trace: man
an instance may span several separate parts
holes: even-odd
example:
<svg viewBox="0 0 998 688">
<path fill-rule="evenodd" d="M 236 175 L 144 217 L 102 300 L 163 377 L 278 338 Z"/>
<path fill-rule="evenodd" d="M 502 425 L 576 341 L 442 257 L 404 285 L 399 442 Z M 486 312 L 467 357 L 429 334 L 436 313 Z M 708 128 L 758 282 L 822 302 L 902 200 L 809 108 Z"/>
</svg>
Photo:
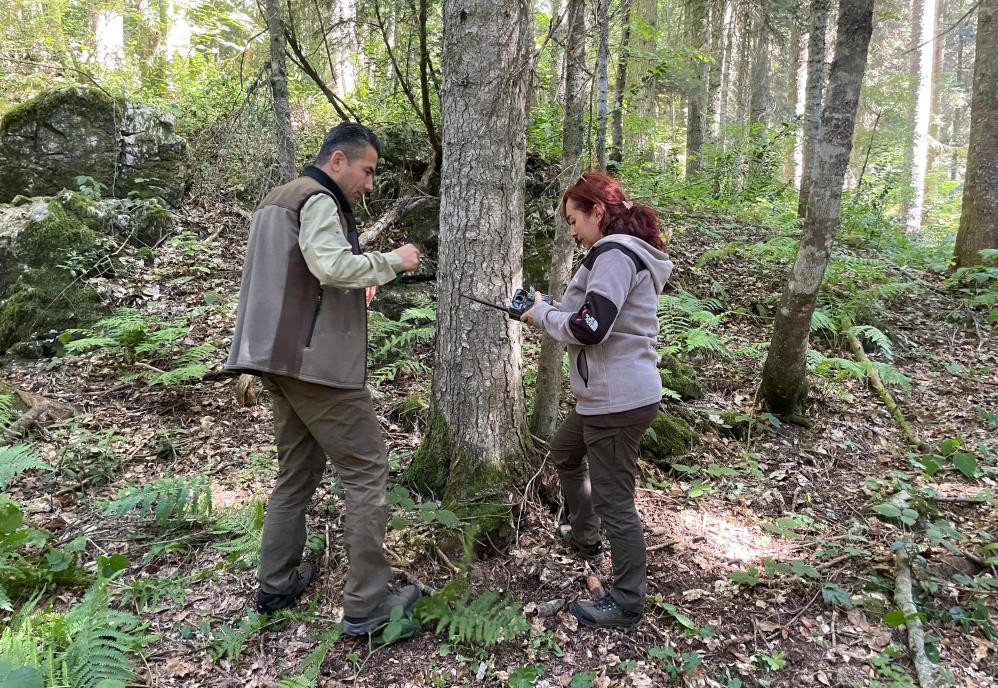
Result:
<svg viewBox="0 0 998 688">
<path fill-rule="evenodd" d="M 344 631 L 355 636 L 373 632 L 386 624 L 394 606 L 408 610 L 420 595 L 413 585 L 398 589 L 390 584 L 391 570 L 382 550 L 388 515 L 386 492 L 388 461 L 381 430 L 366 386 L 367 310 L 376 286 L 387 283 L 399 273 L 419 268 L 420 251 L 410 243 L 387 253 L 361 253 L 351 205 L 371 191 L 381 146 L 375 134 L 359 123 L 342 123 L 328 133 L 315 160 L 298 179 L 273 190 L 254 212 L 243 273 L 235 332 L 226 369 L 259 375 L 272 396 L 279 470 L 267 507 L 258 580 L 257 609 L 263 614 L 294 605 L 317 573 L 313 562 L 301 558 L 306 536 L 305 511 L 321 479 L 328 454 L 347 494 L 343 536 L 350 566 L 344 592 Z"/>
</svg>

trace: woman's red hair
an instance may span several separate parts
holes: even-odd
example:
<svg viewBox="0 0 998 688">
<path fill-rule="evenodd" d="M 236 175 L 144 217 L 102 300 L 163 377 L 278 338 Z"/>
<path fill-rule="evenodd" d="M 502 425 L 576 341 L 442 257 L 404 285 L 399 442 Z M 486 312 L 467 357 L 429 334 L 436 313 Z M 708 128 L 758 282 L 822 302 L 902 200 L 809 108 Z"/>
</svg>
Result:
<svg viewBox="0 0 998 688">
<path fill-rule="evenodd" d="M 576 206 L 588 215 L 598 206 L 604 211 L 598 227 L 604 236 L 615 234 L 625 234 L 637 237 L 660 250 L 665 250 L 666 246 L 661 237 L 655 212 L 650 206 L 630 201 L 619 182 L 605 173 L 595 171 L 586 173 L 565 192 L 561 204 L 561 215 L 566 218 L 566 207 L 568 200 L 572 200 Z"/>
</svg>

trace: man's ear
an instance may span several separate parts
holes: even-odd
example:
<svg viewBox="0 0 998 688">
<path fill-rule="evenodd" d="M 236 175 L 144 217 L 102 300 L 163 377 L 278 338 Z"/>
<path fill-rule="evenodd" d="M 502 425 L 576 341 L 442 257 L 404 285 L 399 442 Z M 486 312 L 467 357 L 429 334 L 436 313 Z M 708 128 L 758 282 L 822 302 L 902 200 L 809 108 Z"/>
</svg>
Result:
<svg viewBox="0 0 998 688">
<path fill-rule="evenodd" d="M 335 150 L 332 154 L 329 161 L 330 167 L 335 170 L 339 169 L 347 162 L 347 158 L 342 150 Z"/>
</svg>

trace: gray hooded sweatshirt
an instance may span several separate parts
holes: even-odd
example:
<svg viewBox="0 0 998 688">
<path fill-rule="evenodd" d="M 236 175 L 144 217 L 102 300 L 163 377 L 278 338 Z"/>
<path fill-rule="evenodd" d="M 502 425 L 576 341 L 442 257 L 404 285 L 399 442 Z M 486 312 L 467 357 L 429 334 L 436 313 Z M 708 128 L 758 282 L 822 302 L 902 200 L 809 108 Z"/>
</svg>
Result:
<svg viewBox="0 0 998 688">
<path fill-rule="evenodd" d="M 571 388 L 578 401 L 575 411 L 584 416 L 617 413 L 647 406 L 661 401 L 662 391 L 656 347 L 659 324 L 657 314 L 659 296 L 674 267 L 667 254 L 636 237 L 622 234 L 612 234 L 596 242 L 585 257 L 580 268 L 573 277 L 559 306 L 542 303 L 535 306 L 535 320 L 553 339 L 567 344 L 571 368 Z"/>
</svg>

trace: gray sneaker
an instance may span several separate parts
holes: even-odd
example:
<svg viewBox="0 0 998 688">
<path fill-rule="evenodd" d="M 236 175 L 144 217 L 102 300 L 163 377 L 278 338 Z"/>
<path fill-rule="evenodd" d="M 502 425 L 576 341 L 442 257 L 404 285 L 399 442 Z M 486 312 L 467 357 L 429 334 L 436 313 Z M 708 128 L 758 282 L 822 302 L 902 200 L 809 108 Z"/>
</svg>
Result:
<svg viewBox="0 0 998 688">
<path fill-rule="evenodd" d="M 405 614 L 409 614 L 414 604 L 421 596 L 419 589 L 413 585 L 408 585 L 401 587 L 389 584 L 387 597 L 366 617 L 361 618 L 345 616 L 343 620 L 343 632 L 347 635 L 356 636 L 373 634 L 386 626 L 389 622 L 392 610 L 396 607 L 401 607 Z"/>
<path fill-rule="evenodd" d="M 625 610 L 618 605 L 610 594 L 595 602 L 575 600 L 568 609 L 582 624 L 588 627 L 626 627 L 633 626 L 640 622 L 642 614 Z"/>
</svg>

